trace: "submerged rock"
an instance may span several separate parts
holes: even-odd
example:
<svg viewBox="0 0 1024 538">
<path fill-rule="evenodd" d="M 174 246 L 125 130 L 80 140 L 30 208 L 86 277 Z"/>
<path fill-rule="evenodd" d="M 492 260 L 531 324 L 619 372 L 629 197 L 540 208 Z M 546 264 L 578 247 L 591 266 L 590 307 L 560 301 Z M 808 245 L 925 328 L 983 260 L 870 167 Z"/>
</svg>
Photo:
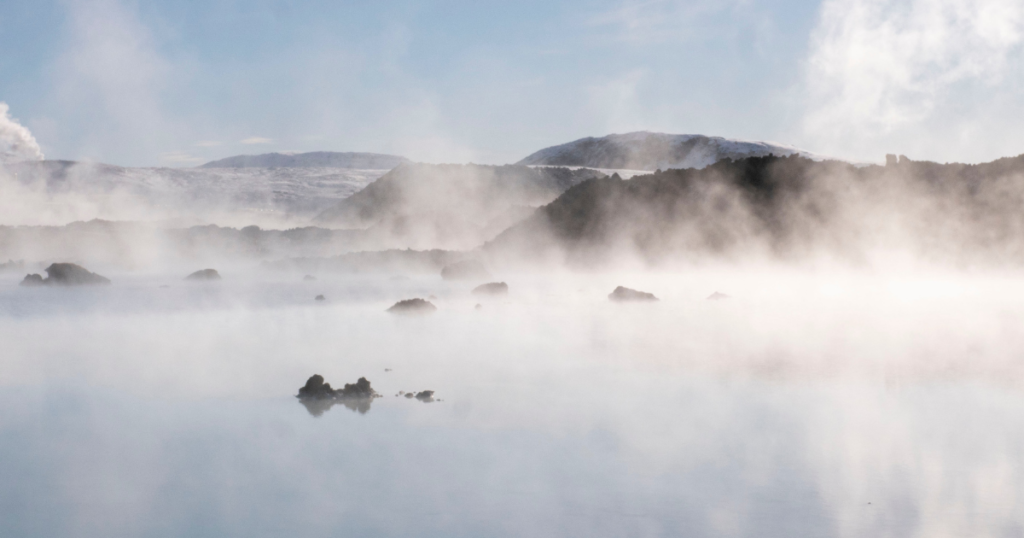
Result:
<svg viewBox="0 0 1024 538">
<path fill-rule="evenodd" d="M 626 288 L 622 286 L 618 286 L 608 297 L 611 301 L 658 301 L 657 297 L 650 293 Z"/>
<path fill-rule="evenodd" d="M 45 269 L 48 276 L 44 279 L 39 274 L 28 274 L 20 285 L 27 286 L 50 285 L 72 286 L 85 285 L 108 285 L 112 282 L 105 277 L 91 272 L 77 264 L 69 263 L 54 263 Z"/>
<path fill-rule="evenodd" d="M 730 296 L 716 291 L 714 293 L 707 297 L 707 300 L 722 300 L 729 299 L 732 297 Z"/>
<path fill-rule="evenodd" d="M 303 278 L 303 281 L 316 281 L 317 279 L 315 276 L 306 274 Z"/>
<path fill-rule="evenodd" d="M 204 269 L 195 272 L 187 276 L 184 280 L 195 281 L 217 281 L 221 280 L 221 277 L 215 269 Z"/>
<path fill-rule="evenodd" d="M 508 285 L 504 282 L 493 282 L 479 285 L 470 292 L 475 295 L 508 295 Z"/>
<path fill-rule="evenodd" d="M 430 313 L 437 310 L 436 306 L 426 300 L 417 298 L 399 301 L 386 311 L 393 313 Z"/>
<path fill-rule="evenodd" d="M 488 278 L 491 276 L 482 263 L 476 260 L 465 260 L 467 261 L 458 262 L 444 267 L 441 272 L 441 275 L 444 280 L 479 280 Z"/>
<path fill-rule="evenodd" d="M 334 389 L 318 374 L 314 374 L 298 392 L 297 397 L 313 416 L 319 416 L 336 404 L 341 404 L 350 409 L 362 413 L 368 412 L 373 399 L 381 396 L 373 390 L 370 382 L 364 377 L 359 378 L 355 384 L 346 384 L 340 389 Z"/>
<path fill-rule="evenodd" d="M 324 295 L 318 295 L 315 297 L 315 301 L 325 301 L 326 299 Z"/>
</svg>

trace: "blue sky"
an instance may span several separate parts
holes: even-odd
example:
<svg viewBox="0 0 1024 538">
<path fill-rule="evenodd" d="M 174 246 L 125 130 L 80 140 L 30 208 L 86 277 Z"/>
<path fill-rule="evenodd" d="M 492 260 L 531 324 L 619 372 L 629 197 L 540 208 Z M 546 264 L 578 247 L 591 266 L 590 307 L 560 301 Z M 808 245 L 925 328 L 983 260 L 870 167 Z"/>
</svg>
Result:
<svg viewBox="0 0 1024 538">
<path fill-rule="evenodd" d="M 1024 153 L 1024 131 L 1016 124 L 1024 109 L 1022 58 L 1024 10 L 1019 0 L 608 0 L 487 2 L 402 1 L 386 2 L 227 0 L 140 2 L 128 0 L 0 1 L 0 101 L 8 103 L 11 115 L 31 130 L 48 158 L 85 159 L 135 166 L 188 166 L 233 154 L 320 150 L 394 153 L 429 162 L 511 163 L 543 147 L 583 137 L 638 130 L 704 134 L 787 143 L 812 151 L 856 160 L 881 161 L 885 152 L 905 153 L 913 158 L 975 162 Z"/>
</svg>

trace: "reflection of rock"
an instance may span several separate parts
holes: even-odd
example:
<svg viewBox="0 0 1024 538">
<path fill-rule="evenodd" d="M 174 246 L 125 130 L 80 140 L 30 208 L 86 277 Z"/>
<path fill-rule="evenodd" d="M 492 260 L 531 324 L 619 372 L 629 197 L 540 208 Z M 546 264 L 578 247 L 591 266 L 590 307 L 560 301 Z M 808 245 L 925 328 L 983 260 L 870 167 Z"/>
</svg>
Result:
<svg viewBox="0 0 1024 538">
<path fill-rule="evenodd" d="M 215 269 L 204 269 L 195 272 L 187 276 L 185 280 L 194 281 L 216 281 L 221 280 L 221 277 Z"/>
<path fill-rule="evenodd" d="M 437 310 L 436 306 L 423 299 L 415 298 L 400 301 L 388 309 L 387 311 L 393 313 L 407 313 L 411 314 L 422 313 L 430 313 Z"/>
<path fill-rule="evenodd" d="M 495 282 L 479 285 L 470 292 L 475 295 L 508 295 L 508 285 L 504 282 Z"/>
<path fill-rule="evenodd" d="M 659 300 L 652 294 L 619 286 L 608 296 L 611 301 L 655 301 Z"/>
<path fill-rule="evenodd" d="M 361 377 L 355 384 L 347 384 L 341 389 L 332 389 L 329 383 L 325 383 L 322 376 L 315 374 L 308 379 L 304 387 L 300 388 L 297 396 L 310 413 L 315 416 L 319 416 L 336 404 L 341 404 L 350 409 L 362 413 L 368 412 L 373 399 L 380 396 L 372 388 L 370 383 L 365 377 Z"/>
<path fill-rule="evenodd" d="M 491 276 L 482 263 L 476 260 L 466 260 L 446 266 L 442 269 L 441 275 L 444 280 L 477 280 L 489 278 Z"/>
<path fill-rule="evenodd" d="M 315 276 L 306 274 L 303 278 L 303 281 L 316 281 L 317 279 Z"/>
<path fill-rule="evenodd" d="M 80 266 L 70 263 L 54 263 L 45 269 L 48 276 L 44 279 L 39 274 L 31 274 L 26 276 L 21 285 L 25 286 L 54 285 L 72 286 L 83 285 L 106 285 L 112 283 L 109 279 L 91 272 Z"/>
<path fill-rule="evenodd" d="M 317 295 L 315 298 L 316 301 L 324 301 L 326 300 L 324 295 Z"/>
<path fill-rule="evenodd" d="M 707 300 L 721 300 L 728 299 L 732 298 L 730 296 L 716 291 L 711 295 L 707 297 Z"/>
</svg>

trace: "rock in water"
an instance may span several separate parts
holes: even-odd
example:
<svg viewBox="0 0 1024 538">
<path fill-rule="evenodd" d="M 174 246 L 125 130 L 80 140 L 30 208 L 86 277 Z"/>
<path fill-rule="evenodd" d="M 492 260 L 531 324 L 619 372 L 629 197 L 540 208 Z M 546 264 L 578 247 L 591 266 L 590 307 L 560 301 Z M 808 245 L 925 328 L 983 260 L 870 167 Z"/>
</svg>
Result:
<svg viewBox="0 0 1024 538">
<path fill-rule="evenodd" d="M 204 269 L 195 272 L 187 276 L 185 280 L 194 281 L 217 281 L 221 280 L 221 277 L 215 269 Z"/>
<path fill-rule="evenodd" d="M 312 416 L 319 416 L 336 404 L 342 404 L 349 409 L 363 413 L 368 412 L 373 399 L 381 396 L 373 390 L 370 382 L 364 377 L 359 378 L 355 384 L 347 384 L 341 389 L 333 389 L 318 373 L 309 378 L 304 386 L 300 388 L 297 396 Z"/>
<path fill-rule="evenodd" d="M 415 397 L 417 399 L 424 402 L 432 402 L 434 401 L 433 397 L 434 391 L 430 390 L 425 390 L 416 394 Z"/>
<path fill-rule="evenodd" d="M 317 295 L 315 298 L 316 301 L 324 301 L 326 300 L 324 295 Z"/>
<path fill-rule="evenodd" d="M 444 280 L 479 280 L 488 278 L 491 276 L 482 263 L 476 260 L 468 260 L 459 262 L 446 266 L 442 269 L 441 275 Z"/>
<path fill-rule="evenodd" d="M 72 286 L 85 285 L 108 285 L 112 282 L 104 277 L 91 272 L 80 266 L 70 263 L 54 263 L 45 269 L 48 276 L 44 279 L 39 274 L 31 274 L 26 276 L 20 285 L 27 286 L 52 285 Z"/>
<path fill-rule="evenodd" d="M 721 300 L 728 299 L 732 298 L 730 296 L 716 291 L 714 293 L 707 297 L 707 300 Z"/>
<path fill-rule="evenodd" d="M 619 286 L 608 296 L 609 300 L 622 302 L 629 301 L 656 301 L 658 300 L 653 294 Z"/>
<path fill-rule="evenodd" d="M 504 282 L 495 282 L 479 285 L 470 292 L 475 295 L 508 295 L 508 285 Z"/>
<path fill-rule="evenodd" d="M 430 313 L 437 310 L 436 306 L 426 300 L 417 298 L 399 301 L 386 311 L 393 313 Z"/>
<path fill-rule="evenodd" d="M 315 276 L 306 274 L 303 278 L 303 281 L 316 281 L 317 279 Z"/>
</svg>

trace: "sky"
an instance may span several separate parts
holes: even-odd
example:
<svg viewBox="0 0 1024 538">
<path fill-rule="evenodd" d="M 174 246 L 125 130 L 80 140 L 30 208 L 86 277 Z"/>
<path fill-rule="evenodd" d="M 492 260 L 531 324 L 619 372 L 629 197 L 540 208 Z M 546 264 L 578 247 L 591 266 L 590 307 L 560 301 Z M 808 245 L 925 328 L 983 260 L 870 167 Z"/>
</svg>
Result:
<svg viewBox="0 0 1024 538">
<path fill-rule="evenodd" d="M 97 161 L 129 166 L 193 166 L 225 156 L 283 151 L 364 151 L 395 154 L 426 162 L 510 163 L 541 148 L 585 137 L 642 130 L 780 142 L 821 154 L 863 162 L 882 162 L 887 152 L 942 162 L 981 162 L 1024 153 L 1024 61 L 1024 0 L 666 0 L 368 1 L 178 0 L 171 2 L 119 0 L 0 0 L 0 102 L 8 104 L 10 123 L 27 127 L 47 158 Z"/>
</svg>

